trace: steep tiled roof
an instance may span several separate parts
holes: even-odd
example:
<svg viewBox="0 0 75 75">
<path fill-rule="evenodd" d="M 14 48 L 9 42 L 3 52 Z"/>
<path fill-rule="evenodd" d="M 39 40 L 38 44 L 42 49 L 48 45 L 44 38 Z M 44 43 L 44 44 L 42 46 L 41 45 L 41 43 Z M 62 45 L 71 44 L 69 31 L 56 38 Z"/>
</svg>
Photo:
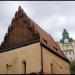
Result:
<svg viewBox="0 0 75 75">
<path fill-rule="evenodd" d="M 13 46 L 14 47 L 22 45 L 25 43 L 26 45 L 27 42 L 26 41 L 30 42 L 27 40 L 29 40 L 33 41 L 30 39 L 37 40 L 35 38 L 39 39 L 41 44 L 42 44 L 48 48 L 48 49 L 56 54 L 62 58 L 68 61 L 67 57 L 66 57 L 60 49 L 58 45 L 56 43 L 51 36 L 52 35 L 50 35 L 46 32 L 40 27 L 39 26 L 38 24 L 37 24 L 31 19 L 26 15 L 26 12 L 25 14 L 21 8 L 20 6 L 17 13 L 16 11 L 15 18 L 14 17 L 11 23 L 11 26 L 9 27 L 8 32 L 5 37 L 4 41 L 1 46 L 1 51 L 8 49 L 10 50 Z"/>
<path fill-rule="evenodd" d="M 67 58 L 62 51 L 58 45 L 51 36 L 51 35 L 46 32 L 40 27 L 38 26 L 40 25 L 38 25 L 34 22 L 31 20 L 33 25 L 35 26 L 35 31 L 39 33 L 40 37 L 40 42 L 47 47 L 58 55 L 66 59 L 67 61 L 68 59 Z"/>
</svg>

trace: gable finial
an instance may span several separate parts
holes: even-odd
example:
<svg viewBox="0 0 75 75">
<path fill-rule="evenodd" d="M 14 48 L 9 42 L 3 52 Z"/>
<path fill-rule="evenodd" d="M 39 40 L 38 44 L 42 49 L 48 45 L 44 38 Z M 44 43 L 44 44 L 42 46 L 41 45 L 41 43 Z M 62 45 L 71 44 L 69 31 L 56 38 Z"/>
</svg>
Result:
<svg viewBox="0 0 75 75">
<path fill-rule="evenodd" d="M 22 10 L 21 6 L 19 4 L 18 11 Z"/>
</svg>

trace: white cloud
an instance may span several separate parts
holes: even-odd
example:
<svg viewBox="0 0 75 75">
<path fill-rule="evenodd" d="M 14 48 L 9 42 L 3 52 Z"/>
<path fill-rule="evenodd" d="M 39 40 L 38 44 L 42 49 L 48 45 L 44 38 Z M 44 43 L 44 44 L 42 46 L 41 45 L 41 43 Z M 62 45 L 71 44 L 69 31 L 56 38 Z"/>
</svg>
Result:
<svg viewBox="0 0 75 75">
<path fill-rule="evenodd" d="M 50 34 L 51 34 L 55 41 L 56 39 L 56 41 L 60 40 L 60 37 L 61 39 L 63 29 L 66 28 L 67 30 L 70 34 L 70 36 L 74 38 L 75 40 L 75 35 L 74 37 L 75 31 L 75 2 L 73 1 L 1 1 L 0 4 L 0 10 L 1 8 L 0 15 L 0 42 L 3 40 L 4 36 L 7 31 L 8 26 L 11 24 L 11 21 L 14 16 L 16 11 L 17 11 L 19 5 L 21 5 L 24 10 L 30 18 L 31 18 L 38 24 L 46 31 Z"/>
</svg>

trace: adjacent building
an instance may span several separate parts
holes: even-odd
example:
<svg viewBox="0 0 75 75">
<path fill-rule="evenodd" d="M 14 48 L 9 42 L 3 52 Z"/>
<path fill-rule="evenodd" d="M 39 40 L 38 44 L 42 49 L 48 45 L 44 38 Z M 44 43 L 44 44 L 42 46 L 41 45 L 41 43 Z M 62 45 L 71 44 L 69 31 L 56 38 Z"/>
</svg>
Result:
<svg viewBox="0 0 75 75">
<path fill-rule="evenodd" d="M 31 19 L 30 19 L 20 6 L 19 7 L 17 12 L 16 10 L 15 17 L 12 19 L 11 24 L 8 29 L 8 31 L 5 36 L 4 40 L 1 45 L 0 50 L 0 74 L 70 74 L 70 68 L 69 66 L 70 62 L 64 54 L 56 43 L 50 35 L 41 28 Z"/>
<path fill-rule="evenodd" d="M 61 49 L 71 62 L 73 60 L 75 59 L 75 40 L 73 40 L 73 39 L 69 37 L 69 34 L 65 28 L 62 34 L 62 39 L 61 39 L 59 44 Z"/>
</svg>

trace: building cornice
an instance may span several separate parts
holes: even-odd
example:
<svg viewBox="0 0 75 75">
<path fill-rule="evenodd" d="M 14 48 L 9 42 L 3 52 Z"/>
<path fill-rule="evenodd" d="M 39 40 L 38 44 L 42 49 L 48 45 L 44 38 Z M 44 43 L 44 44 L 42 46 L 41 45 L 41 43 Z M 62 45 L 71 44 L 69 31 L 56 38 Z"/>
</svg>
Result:
<svg viewBox="0 0 75 75">
<path fill-rule="evenodd" d="M 36 38 L 29 40 L 17 45 L 15 45 L 12 47 L 4 49 L 1 49 L 0 52 L 1 53 L 9 51 L 14 50 L 17 48 L 24 47 L 22 46 L 27 46 L 31 44 L 33 44 L 39 42 L 40 42 L 39 38 L 34 39 Z"/>
</svg>

